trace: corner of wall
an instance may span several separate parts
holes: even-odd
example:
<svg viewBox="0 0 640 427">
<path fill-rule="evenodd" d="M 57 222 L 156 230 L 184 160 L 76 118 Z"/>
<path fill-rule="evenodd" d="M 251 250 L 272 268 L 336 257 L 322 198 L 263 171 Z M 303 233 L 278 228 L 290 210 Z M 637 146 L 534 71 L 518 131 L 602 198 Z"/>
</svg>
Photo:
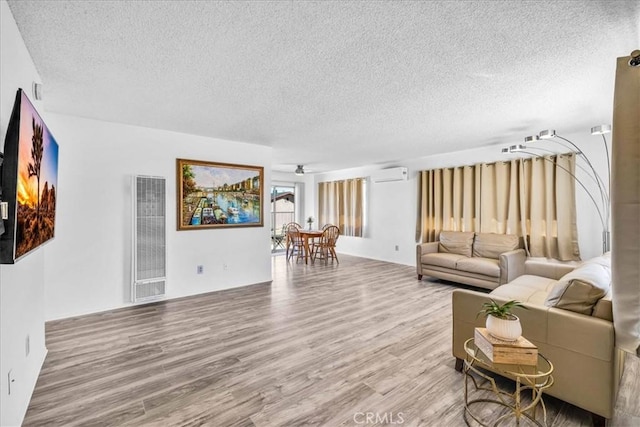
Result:
<svg viewBox="0 0 640 427">
<path fill-rule="evenodd" d="M 15 264 L 0 266 L 0 426 L 13 426 L 21 424 L 27 410 L 41 367 L 46 356 L 44 310 L 44 264 L 45 248 L 40 248 Z M 31 87 L 33 81 L 41 81 L 36 69 L 22 38 L 7 2 L 3 0 L 0 3 L 0 125 L 0 136 L 3 142 L 11 113 L 16 91 L 20 87 L 27 89 Z M 10 395 L 8 377 L 10 371 L 15 380 L 12 384 Z M 41 110 L 41 106 L 35 101 L 36 108 Z"/>
</svg>

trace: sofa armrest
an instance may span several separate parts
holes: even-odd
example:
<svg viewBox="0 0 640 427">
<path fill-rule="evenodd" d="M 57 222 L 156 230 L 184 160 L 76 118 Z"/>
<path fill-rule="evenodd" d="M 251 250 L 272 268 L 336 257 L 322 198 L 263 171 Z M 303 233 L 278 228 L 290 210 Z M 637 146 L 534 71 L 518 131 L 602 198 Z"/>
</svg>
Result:
<svg viewBox="0 0 640 427">
<path fill-rule="evenodd" d="M 431 242 L 427 243 L 417 244 L 417 252 L 418 256 L 420 256 L 429 253 L 438 253 L 439 242 Z"/>
<path fill-rule="evenodd" d="M 510 299 L 480 292 L 463 289 L 455 289 L 452 294 L 453 330 L 453 355 L 462 360 L 465 356 L 463 344 L 466 339 L 473 337 L 475 327 L 484 327 L 486 322 L 485 317 L 476 315 L 482 308 L 482 304 L 492 299 L 501 304 L 506 302 Z M 548 307 L 525 303 L 526 309 L 516 309 L 513 313 L 520 317 L 524 337 L 535 343 L 546 343 L 548 339 Z"/>
<path fill-rule="evenodd" d="M 525 270 L 523 274 L 540 276 L 556 280 L 559 280 L 561 277 L 575 269 L 575 265 L 563 264 L 551 262 L 529 260 L 525 262 Z"/>
<path fill-rule="evenodd" d="M 500 272 L 500 285 L 507 283 L 524 274 L 525 270 L 526 252 L 522 249 L 517 249 L 500 254 L 499 260 Z"/>
<path fill-rule="evenodd" d="M 577 313 L 530 303 L 524 303 L 528 310 L 518 310 L 524 336 L 538 347 L 540 353 L 549 359 L 554 365 L 554 384 L 546 393 L 606 418 L 612 417 L 623 364 L 620 351 L 615 349 L 615 334 L 612 322 Z M 452 354 L 458 359 L 465 359 L 464 342 L 474 336 L 474 328 L 484 326 L 485 319 L 481 316 L 475 317 L 483 303 L 491 298 L 500 303 L 506 302 L 508 298 L 467 290 L 457 289 L 452 292 L 453 330 Z"/>
<path fill-rule="evenodd" d="M 615 337 L 613 323 L 606 320 L 564 310 L 524 302 L 526 310 L 516 309 L 522 325 L 524 335 L 530 340 L 539 344 L 545 344 L 605 361 L 612 361 Z M 455 289 L 452 294 L 452 299 L 454 347 L 454 355 L 459 358 L 464 355 L 461 345 L 467 338 L 473 337 L 473 327 L 484 327 L 485 317 L 476 315 L 482 309 L 482 304 L 492 299 L 500 304 L 506 302 L 507 298 L 464 289 Z M 461 330 L 464 336 L 456 338 Z"/>
<path fill-rule="evenodd" d="M 428 243 L 424 243 L 416 245 L 416 265 L 418 277 L 420 279 L 422 279 L 422 266 L 421 259 L 422 255 L 429 253 L 438 253 L 439 242 L 430 242 Z"/>
</svg>

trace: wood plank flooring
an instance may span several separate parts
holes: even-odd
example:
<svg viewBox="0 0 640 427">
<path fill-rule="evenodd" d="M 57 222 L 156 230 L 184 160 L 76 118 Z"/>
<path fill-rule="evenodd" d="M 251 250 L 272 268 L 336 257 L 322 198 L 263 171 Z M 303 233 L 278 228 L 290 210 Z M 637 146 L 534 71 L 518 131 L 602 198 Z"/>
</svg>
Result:
<svg viewBox="0 0 640 427">
<path fill-rule="evenodd" d="M 455 371 L 451 348 L 451 284 L 416 280 L 415 268 L 340 254 L 340 263 L 288 264 L 283 256 L 273 257 L 273 283 L 252 286 L 47 323 L 48 354 L 25 418 L 24 426 L 234 426 L 241 427 L 394 425 L 415 426 L 463 426 L 463 376 Z M 612 426 L 640 426 L 640 405 L 637 397 L 640 390 L 640 362 L 629 360 Z M 591 426 L 590 414 L 551 397 L 545 399 L 553 426 Z"/>
</svg>

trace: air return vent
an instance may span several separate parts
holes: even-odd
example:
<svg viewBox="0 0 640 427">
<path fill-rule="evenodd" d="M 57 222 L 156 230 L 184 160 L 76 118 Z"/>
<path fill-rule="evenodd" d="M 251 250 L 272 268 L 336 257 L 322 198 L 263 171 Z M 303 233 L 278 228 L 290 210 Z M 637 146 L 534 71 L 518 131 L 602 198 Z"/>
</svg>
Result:
<svg viewBox="0 0 640 427">
<path fill-rule="evenodd" d="M 166 292 L 166 179 L 161 177 L 133 176 L 133 219 L 132 302 L 143 302 L 162 298 Z"/>
</svg>

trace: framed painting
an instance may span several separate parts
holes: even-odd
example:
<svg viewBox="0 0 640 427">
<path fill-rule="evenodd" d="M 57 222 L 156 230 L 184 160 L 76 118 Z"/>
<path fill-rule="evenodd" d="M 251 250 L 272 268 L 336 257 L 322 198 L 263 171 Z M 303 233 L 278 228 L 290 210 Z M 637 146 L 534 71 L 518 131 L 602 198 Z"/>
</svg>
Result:
<svg viewBox="0 0 640 427">
<path fill-rule="evenodd" d="M 177 159 L 177 208 L 178 230 L 189 230 L 210 228 L 257 227 L 263 226 L 263 191 L 264 171 L 263 167 L 210 162 L 195 160 Z"/>
</svg>

